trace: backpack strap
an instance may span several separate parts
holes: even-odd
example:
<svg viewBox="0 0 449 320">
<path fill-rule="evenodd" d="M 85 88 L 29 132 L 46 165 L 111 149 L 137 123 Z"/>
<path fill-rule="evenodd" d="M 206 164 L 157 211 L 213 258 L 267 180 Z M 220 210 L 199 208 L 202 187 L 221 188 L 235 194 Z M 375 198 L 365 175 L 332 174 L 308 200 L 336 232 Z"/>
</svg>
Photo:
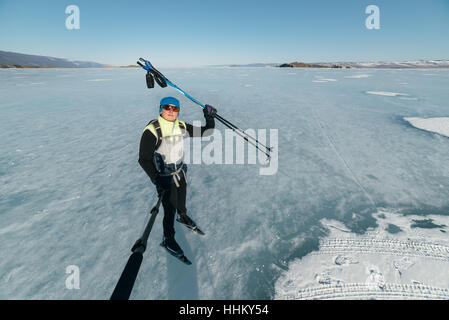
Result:
<svg viewBox="0 0 449 320">
<path fill-rule="evenodd" d="M 157 150 L 160 146 L 162 142 L 162 131 L 159 123 L 157 119 L 155 120 L 150 121 L 146 127 L 146 129 L 151 125 L 152 125 L 156 133 L 156 143 L 155 150 Z"/>
<path fill-rule="evenodd" d="M 178 122 L 179 124 L 180 129 L 184 129 L 184 131 L 187 131 L 186 128 L 185 122 L 179 120 Z"/>
</svg>

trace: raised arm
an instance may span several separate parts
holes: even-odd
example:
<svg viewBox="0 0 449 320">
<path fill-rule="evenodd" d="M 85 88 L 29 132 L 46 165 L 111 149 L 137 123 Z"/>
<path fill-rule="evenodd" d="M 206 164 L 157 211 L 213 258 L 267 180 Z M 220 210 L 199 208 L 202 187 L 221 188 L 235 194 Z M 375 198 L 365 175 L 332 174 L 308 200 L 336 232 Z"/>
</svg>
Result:
<svg viewBox="0 0 449 320">
<path fill-rule="evenodd" d="M 212 129 L 216 126 L 215 125 L 214 117 L 217 112 L 216 108 L 206 104 L 206 106 L 203 110 L 203 113 L 206 121 L 206 125 L 201 127 L 195 127 L 190 124 L 186 124 L 186 129 L 190 137 L 199 137 L 208 136 L 212 134 L 212 130 L 207 131 L 208 129 Z"/>
</svg>

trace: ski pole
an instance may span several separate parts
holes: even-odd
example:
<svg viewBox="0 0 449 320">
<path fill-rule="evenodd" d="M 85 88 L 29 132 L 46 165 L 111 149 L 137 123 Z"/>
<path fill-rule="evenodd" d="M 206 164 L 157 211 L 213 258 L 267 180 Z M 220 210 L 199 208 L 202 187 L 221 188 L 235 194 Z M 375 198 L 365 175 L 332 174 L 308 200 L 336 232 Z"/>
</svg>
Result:
<svg viewBox="0 0 449 320">
<path fill-rule="evenodd" d="M 156 80 L 162 87 L 166 87 L 168 84 L 180 92 L 193 102 L 201 106 L 204 110 L 205 105 L 187 93 L 169 80 L 161 73 L 148 61 L 142 58 L 140 58 L 137 64 L 146 70 L 154 75 Z M 255 138 L 245 132 L 224 118 L 216 114 L 214 117 L 226 126 L 231 129 L 235 132 L 239 134 L 243 139 L 254 146 L 259 150 L 267 155 L 269 160 L 271 157 L 269 153 L 272 151 L 272 147 L 268 147 L 261 143 Z M 260 145 L 265 148 L 268 152 L 268 153 L 260 149 L 259 146 Z M 249 139 L 250 139 L 256 142 L 256 144 L 250 142 Z M 162 86 L 158 78 L 162 78 Z M 144 66 L 140 61 L 144 62 L 145 64 Z"/>
<path fill-rule="evenodd" d="M 238 130 L 244 134 L 249 138 L 256 142 L 257 144 L 262 146 L 268 150 L 268 152 L 270 152 L 272 151 L 272 147 L 268 147 L 261 143 L 255 138 L 248 134 L 243 130 L 239 128 L 227 120 L 222 117 L 218 115 L 215 115 L 216 118 L 221 122 L 226 125 L 225 122 L 230 126 Z"/>
<path fill-rule="evenodd" d="M 122 273 L 110 298 L 110 300 L 128 300 L 130 296 L 143 259 L 143 253 L 145 252 L 148 238 L 157 215 L 159 211 L 160 206 L 164 192 L 162 192 L 158 197 L 157 204 L 151 210 L 151 216 L 141 237 L 136 242 L 133 246 L 131 250 L 133 252 L 129 258 L 127 263 Z"/>
<path fill-rule="evenodd" d="M 250 144 L 253 145 L 257 149 L 267 155 L 268 162 L 271 158 L 271 155 L 266 152 L 262 150 L 255 144 L 251 141 L 249 141 L 247 137 L 242 135 L 239 131 L 234 128 L 226 123 L 222 122 L 222 123 L 234 132 L 238 134 L 240 136 L 246 141 Z M 271 152 L 271 148 L 267 148 L 270 150 Z"/>
</svg>

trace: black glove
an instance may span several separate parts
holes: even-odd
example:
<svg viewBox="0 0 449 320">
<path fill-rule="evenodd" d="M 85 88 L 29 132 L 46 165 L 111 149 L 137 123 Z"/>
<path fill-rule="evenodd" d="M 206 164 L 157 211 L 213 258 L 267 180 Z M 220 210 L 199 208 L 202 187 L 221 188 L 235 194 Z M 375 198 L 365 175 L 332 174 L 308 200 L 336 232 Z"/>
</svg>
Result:
<svg viewBox="0 0 449 320">
<path fill-rule="evenodd" d="M 207 120 L 210 119 L 214 118 L 217 113 L 217 109 L 210 105 L 206 104 L 204 109 L 203 107 L 203 110 L 204 116 Z"/>
</svg>

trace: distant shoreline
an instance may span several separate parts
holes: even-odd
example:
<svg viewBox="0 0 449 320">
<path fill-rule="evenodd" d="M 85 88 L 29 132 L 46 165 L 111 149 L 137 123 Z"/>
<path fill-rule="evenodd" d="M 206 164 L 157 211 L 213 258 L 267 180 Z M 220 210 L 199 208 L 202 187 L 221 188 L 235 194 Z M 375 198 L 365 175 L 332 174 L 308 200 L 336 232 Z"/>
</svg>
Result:
<svg viewBox="0 0 449 320">
<path fill-rule="evenodd" d="M 259 63 L 240 65 L 233 64 L 226 67 L 236 68 L 243 67 L 275 68 L 316 68 L 339 69 L 449 69 L 449 60 L 418 60 L 416 61 L 398 61 L 384 62 L 380 61 L 374 62 L 327 62 L 305 63 L 301 62 L 281 63 Z"/>
<path fill-rule="evenodd" d="M 246 67 L 283 68 L 315 68 L 338 69 L 358 69 L 362 68 L 379 69 L 425 69 L 429 68 L 436 69 L 445 69 L 449 68 L 449 59 L 424 59 L 419 60 L 397 61 L 362 61 L 358 62 L 354 61 L 339 61 L 329 62 L 317 61 L 308 63 L 296 61 L 287 63 L 265 63 L 235 64 L 200 66 L 197 67 L 229 67 L 233 68 Z M 38 69 L 42 68 L 46 69 L 51 68 L 73 69 L 94 68 L 140 68 L 137 64 L 118 66 L 109 65 L 88 61 L 72 61 L 65 59 L 45 56 L 25 54 L 0 50 L 0 69 Z"/>
<path fill-rule="evenodd" d="M 291 63 L 285 63 L 278 66 L 280 68 L 332 68 L 345 69 L 349 69 L 353 67 L 349 65 L 339 64 L 326 65 L 320 64 L 311 64 L 299 62 L 293 62 Z"/>
<path fill-rule="evenodd" d="M 277 68 L 331 68 L 348 69 L 353 67 L 349 65 L 342 63 L 331 63 L 327 64 L 323 63 L 309 63 L 299 62 L 295 61 L 297 62 L 283 63 L 268 63 L 266 64 L 262 63 L 258 63 L 242 65 L 238 65 L 234 64 L 228 66 L 233 68 L 238 67 L 263 67 L 268 68 L 272 67 Z"/>
<path fill-rule="evenodd" d="M 26 65 L 4 65 L 0 64 L 0 69 L 77 69 L 98 68 L 103 68 L 101 69 L 107 68 L 105 69 L 112 68 L 139 68 L 139 66 L 138 65 L 118 66 L 106 66 L 86 67 L 58 67 L 46 66 Z"/>
<path fill-rule="evenodd" d="M 434 65 L 414 66 L 410 65 L 406 66 L 402 65 L 386 65 L 384 64 L 372 66 L 362 65 L 341 65 L 335 64 L 331 65 L 317 64 L 299 64 L 295 65 L 291 63 L 284 63 L 286 64 L 272 65 L 231 65 L 209 66 L 213 67 L 248 68 L 306 68 L 339 69 L 413 69 L 449 69 L 449 65 Z M 0 64 L 0 69 L 90 69 L 94 68 L 107 69 L 116 69 L 139 68 L 141 67 L 137 65 L 117 66 L 100 66 L 78 67 L 73 66 L 64 67 L 28 65 L 8 65 Z"/>
</svg>

